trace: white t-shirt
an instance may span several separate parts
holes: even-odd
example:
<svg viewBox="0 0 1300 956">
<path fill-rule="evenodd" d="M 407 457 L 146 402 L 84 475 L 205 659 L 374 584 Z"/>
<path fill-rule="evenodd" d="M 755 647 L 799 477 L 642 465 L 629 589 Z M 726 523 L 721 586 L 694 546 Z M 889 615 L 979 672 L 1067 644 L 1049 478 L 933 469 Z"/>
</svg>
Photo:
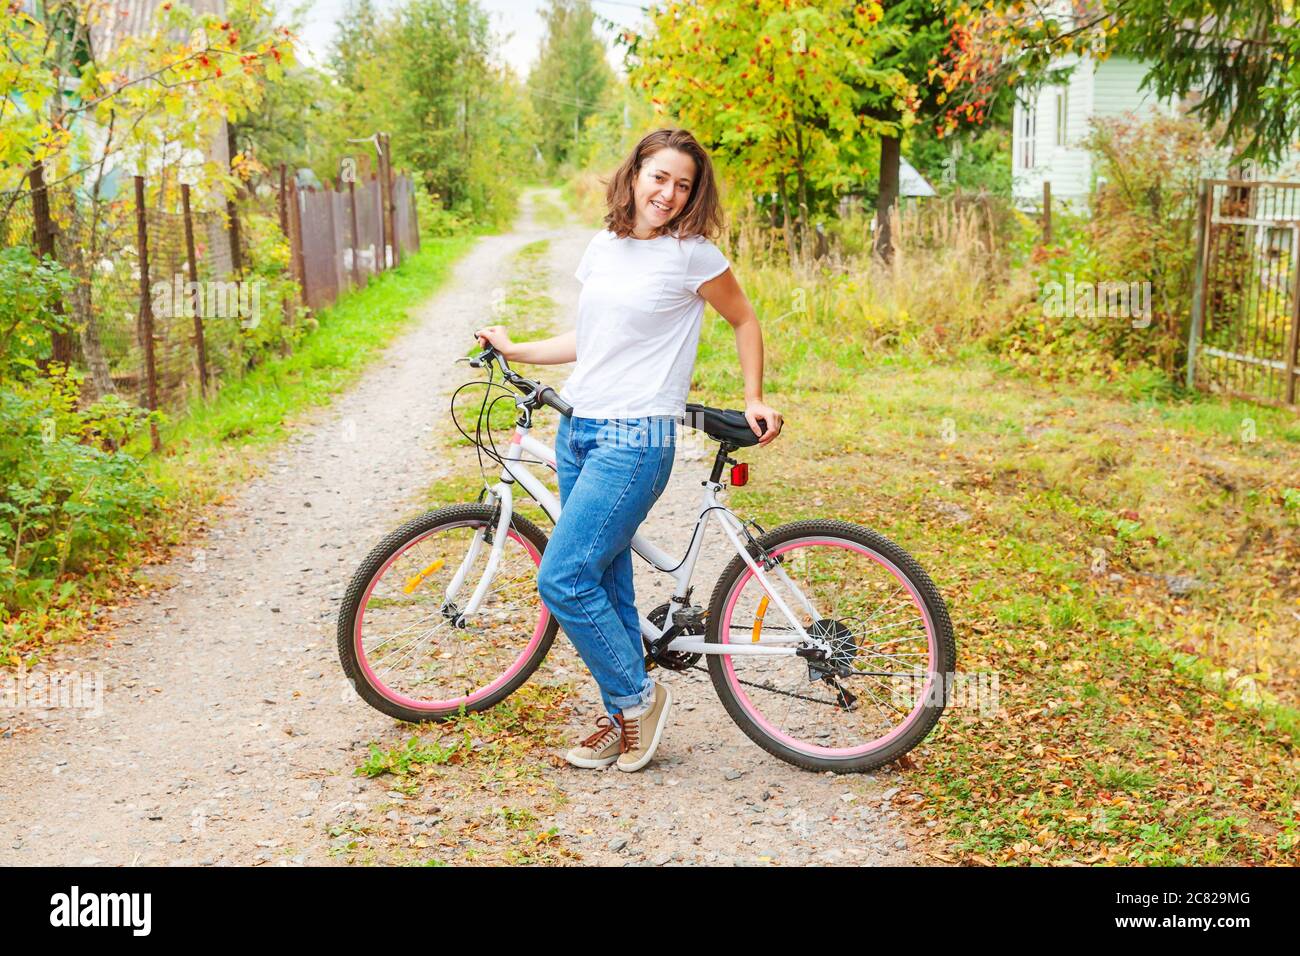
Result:
<svg viewBox="0 0 1300 956">
<path fill-rule="evenodd" d="M 730 263 L 714 244 L 699 235 L 682 240 L 673 234 L 646 240 L 618 237 L 604 229 L 591 240 L 574 275 L 584 283 L 578 304 L 576 366 L 559 394 L 574 407 L 573 415 L 585 418 L 631 418 L 656 415 L 684 416 L 706 301 L 697 293 L 700 285 L 725 271 Z"/>
</svg>

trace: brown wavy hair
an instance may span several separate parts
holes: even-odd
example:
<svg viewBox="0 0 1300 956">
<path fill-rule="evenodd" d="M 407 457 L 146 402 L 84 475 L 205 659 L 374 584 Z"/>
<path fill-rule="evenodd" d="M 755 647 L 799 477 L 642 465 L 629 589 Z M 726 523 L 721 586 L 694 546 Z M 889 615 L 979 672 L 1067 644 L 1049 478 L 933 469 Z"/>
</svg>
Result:
<svg viewBox="0 0 1300 956">
<path fill-rule="evenodd" d="M 606 184 L 606 198 L 607 212 L 604 219 L 607 229 L 621 239 L 632 235 L 636 217 L 635 208 L 634 185 L 644 163 L 661 149 L 671 148 L 691 156 L 695 162 L 696 172 L 687 202 L 680 213 L 655 231 L 655 236 L 678 233 L 681 239 L 699 235 L 713 241 L 724 227 L 720 199 L 715 173 L 709 155 L 690 132 L 679 128 L 661 128 L 645 134 Z"/>
</svg>

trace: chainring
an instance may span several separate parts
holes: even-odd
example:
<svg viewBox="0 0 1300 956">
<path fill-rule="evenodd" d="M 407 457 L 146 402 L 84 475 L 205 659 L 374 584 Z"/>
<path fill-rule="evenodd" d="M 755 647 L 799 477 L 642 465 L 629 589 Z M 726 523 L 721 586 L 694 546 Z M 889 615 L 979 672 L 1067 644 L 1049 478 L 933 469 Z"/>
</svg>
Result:
<svg viewBox="0 0 1300 956">
<path fill-rule="evenodd" d="M 668 670 L 682 671 L 692 668 L 701 658 L 701 653 L 691 652 L 665 651 L 655 655 L 652 650 L 650 641 L 642 635 L 643 645 L 646 652 L 646 664 L 648 668 L 654 665 L 660 666 Z M 666 603 L 655 608 L 647 615 L 647 619 L 657 627 L 663 627 L 670 609 L 670 604 Z M 697 632 L 685 632 L 693 635 Z"/>
</svg>

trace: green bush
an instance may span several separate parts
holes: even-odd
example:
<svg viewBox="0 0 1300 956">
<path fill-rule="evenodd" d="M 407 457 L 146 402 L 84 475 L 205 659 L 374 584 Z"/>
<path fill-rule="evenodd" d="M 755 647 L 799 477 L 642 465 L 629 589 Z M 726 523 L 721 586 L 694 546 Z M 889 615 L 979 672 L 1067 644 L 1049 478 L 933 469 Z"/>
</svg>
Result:
<svg viewBox="0 0 1300 956">
<path fill-rule="evenodd" d="M 439 196 L 431 193 L 421 186 L 415 186 L 415 196 L 417 216 L 421 236 L 431 238 L 445 238 L 464 233 L 470 221 L 470 217 L 444 208 Z"/>
<path fill-rule="evenodd" d="M 49 363 L 51 332 L 71 327 L 56 305 L 72 286 L 65 268 L 21 246 L 0 250 L 0 583 L 0 617 L 53 604 L 69 597 L 76 585 L 62 576 L 137 538 L 140 518 L 156 506 L 158 491 L 141 473 L 134 457 L 117 450 L 149 420 L 149 413 L 112 396 L 83 408 L 79 405 L 82 377 L 78 372 Z"/>
<path fill-rule="evenodd" d="M 49 358 L 51 332 L 68 330 L 70 326 L 66 318 L 55 306 L 72 287 L 71 277 L 64 268 L 52 260 L 39 258 L 27 246 L 0 248 L 0 364 L 0 375 L 9 375 L 36 369 L 38 361 Z"/>
<path fill-rule="evenodd" d="M 1196 207 L 1199 180 L 1215 153 L 1213 138 L 1197 119 L 1185 116 L 1172 117 L 1159 114 L 1141 123 L 1130 117 L 1096 120 L 1085 145 L 1092 152 L 1099 181 L 1093 200 L 1089 239 L 1096 251 L 1098 270 L 1105 280 L 1150 282 L 1149 323 L 1111 322 L 1099 327 L 1098 339 L 1102 347 L 1129 365 L 1148 363 L 1171 375 L 1184 363 L 1195 267 Z"/>
<path fill-rule="evenodd" d="M 234 354 L 242 355 L 245 369 L 259 364 L 267 355 L 288 353 L 318 324 L 301 303 L 299 284 L 292 278 L 289 245 L 275 218 L 256 213 L 246 217 L 242 224 L 248 264 L 242 277 L 245 282 L 256 283 L 258 310 L 255 323 L 248 318 L 208 320 L 208 327 L 218 326 L 219 331 L 215 349 L 209 352 L 227 360 Z M 225 343 L 237 348 L 220 348 Z M 236 375 L 244 369 L 231 370 Z"/>
<path fill-rule="evenodd" d="M 156 509 L 160 493 L 140 470 L 138 460 L 116 448 L 149 420 L 149 413 L 112 396 L 81 409 L 77 405 L 81 377 L 61 371 L 54 374 L 0 384 L 0 580 L 4 581 L 0 604 L 5 615 L 65 601 L 76 587 L 71 580 L 61 580 L 67 572 L 85 572 L 94 561 L 139 538 L 142 518 Z"/>
<path fill-rule="evenodd" d="M 1161 115 L 1141 122 L 1130 116 L 1097 120 L 1084 143 L 1092 153 L 1098 181 L 1086 217 L 1053 210 L 1053 244 L 1042 247 L 1037 229 L 1028 230 L 1012 258 L 1030 272 L 1038 292 L 1036 302 L 1017 312 L 997 342 L 1000 350 L 1018 364 L 1051 378 L 1093 376 L 1120 381 L 1126 393 L 1145 396 L 1170 394 L 1185 357 L 1194 272 L 1197 188 L 1199 179 L 1214 153 L 1211 136 L 1194 119 Z M 1116 299 L 1104 299 L 1105 289 L 1122 290 Z M 1073 308 L 1053 308 L 1054 301 Z M 1082 296 L 1085 286 L 1092 303 Z"/>
</svg>

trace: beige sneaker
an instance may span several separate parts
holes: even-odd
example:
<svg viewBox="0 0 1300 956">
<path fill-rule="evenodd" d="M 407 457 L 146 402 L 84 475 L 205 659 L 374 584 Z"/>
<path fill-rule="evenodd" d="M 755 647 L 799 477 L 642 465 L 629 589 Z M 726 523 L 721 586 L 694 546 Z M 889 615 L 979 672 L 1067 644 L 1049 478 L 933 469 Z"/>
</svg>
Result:
<svg viewBox="0 0 1300 956">
<path fill-rule="evenodd" d="M 580 745 L 569 750 L 565 757 L 569 763 L 580 768 L 593 769 L 605 767 L 615 762 L 620 756 L 621 731 L 618 723 L 605 715 L 596 720 L 597 731 L 583 740 Z"/>
<path fill-rule="evenodd" d="M 624 726 L 620 742 L 622 752 L 617 759 L 617 768 L 630 773 L 639 770 L 649 762 L 656 750 L 667 722 L 667 713 L 672 699 L 668 688 L 656 682 L 654 702 L 648 711 L 638 717 L 622 717 Z"/>
</svg>

